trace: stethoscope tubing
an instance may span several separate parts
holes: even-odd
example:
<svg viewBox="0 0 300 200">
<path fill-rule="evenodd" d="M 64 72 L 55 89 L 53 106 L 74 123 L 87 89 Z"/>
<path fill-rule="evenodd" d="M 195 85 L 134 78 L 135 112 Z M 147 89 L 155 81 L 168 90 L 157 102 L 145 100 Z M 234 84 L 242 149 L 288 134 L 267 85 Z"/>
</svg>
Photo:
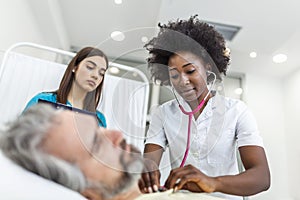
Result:
<svg viewBox="0 0 300 200">
<path fill-rule="evenodd" d="M 215 73 L 211 72 L 208 73 L 212 73 L 214 75 L 214 79 L 212 85 L 211 85 L 209 90 L 205 97 L 201 101 L 197 107 L 193 111 L 189 112 L 186 111 L 179 102 L 179 101 L 174 91 L 174 87 L 172 85 L 172 90 L 176 100 L 178 104 L 181 111 L 186 115 L 188 115 L 188 125 L 187 140 L 186 149 L 184 155 L 184 156 L 180 165 L 180 167 L 183 167 L 185 163 L 188 156 L 189 151 L 190 147 L 190 135 L 192 119 L 193 115 L 200 110 L 203 106 L 207 98 L 211 92 L 216 80 L 216 76 Z"/>
</svg>

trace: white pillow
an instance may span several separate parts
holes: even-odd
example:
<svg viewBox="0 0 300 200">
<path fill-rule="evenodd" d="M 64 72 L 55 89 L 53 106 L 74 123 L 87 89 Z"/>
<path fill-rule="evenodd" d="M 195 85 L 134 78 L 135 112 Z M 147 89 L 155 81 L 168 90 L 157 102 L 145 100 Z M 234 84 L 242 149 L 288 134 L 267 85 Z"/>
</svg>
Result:
<svg viewBox="0 0 300 200">
<path fill-rule="evenodd" d="M 5 199 L 14 200 L 18 199 L 27 200 L 51 200 L 58 199 L 87 200 L 78 193 L 60 185 L 54 182 L 48 180 L 26 170 L 14 163 L 3 155 L 2 151 L 0 149 L 0 199 Z"/>
</svg>

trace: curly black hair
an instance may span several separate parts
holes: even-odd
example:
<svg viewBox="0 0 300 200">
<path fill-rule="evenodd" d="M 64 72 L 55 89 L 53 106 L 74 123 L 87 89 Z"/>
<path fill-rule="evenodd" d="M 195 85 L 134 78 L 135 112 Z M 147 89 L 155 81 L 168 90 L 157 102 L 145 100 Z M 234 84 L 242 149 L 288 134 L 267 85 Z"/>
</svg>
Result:
<svg viewBox="0 0 300 200">
<path fill-rule="evenodd" d="M 160 30 L 157 36 L 152 39 L 144 46 L 149 52 L 150 56 L 147 60 L 150 71 L 155 81 L 159 80 L 162 85 L 170 85 L 169 78 L 168 67 L 167 69 L 169 58 L 180 51 L 185 51 L 190 52 L 200 57 L 206 63 L 210 63 L 212 67 L 212 71 L 216 74 L 218 79 L 221 79 L 220 74 L 226 75 L 226 73 L 230 60 L 228 49 L 226 47 L 224 38 L 220 33 L 216 31 L 214 27 L 197 19 L 197 15 L 193 15 L 187 20 L 170 21 L 166 24 L 162 25 L 160 22 L 158 25 Z"/>
</svg>

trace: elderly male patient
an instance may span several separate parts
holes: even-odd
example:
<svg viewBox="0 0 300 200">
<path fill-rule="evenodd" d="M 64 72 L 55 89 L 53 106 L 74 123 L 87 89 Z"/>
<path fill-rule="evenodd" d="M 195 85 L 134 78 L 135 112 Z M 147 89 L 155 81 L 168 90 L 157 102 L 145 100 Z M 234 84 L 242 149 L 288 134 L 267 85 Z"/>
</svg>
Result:
<svg viewBox="0 0 300 200">
<path fill-rule="evenodd" d="M 48 105 L 39 104 L 29 109 L 8 125 L 5 130 L 0 132 L 0 147 L 4 155 L 17 164 L 28 170 L 45 178 L 53 181 L 73 190 L 78 192 L 88 199 L 96 199 L 129 198 L 138 196 L 137 182 L 143 167 L 141 155 L 133 146 L 126 144 L 120 132 L 116 131 L 99 128 L 94 117 L 86 114 L 65 110 L 58 110 Z"/>
</svg>

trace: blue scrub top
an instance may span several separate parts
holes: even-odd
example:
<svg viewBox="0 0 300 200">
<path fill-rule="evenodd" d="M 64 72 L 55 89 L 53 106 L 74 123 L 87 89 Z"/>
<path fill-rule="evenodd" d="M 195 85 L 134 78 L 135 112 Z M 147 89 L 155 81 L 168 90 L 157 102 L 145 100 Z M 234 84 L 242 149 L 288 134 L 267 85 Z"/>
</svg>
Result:
<svg viewBox="0 0 300 200">
<path fill-rule="evenodd" d="M 27 104 L 24 110 L 26 110 L 30 107 L 38 103 L 39 98 L 40 99 L 55 103 L 57 102 L 57 95 L 54 93 L 48 92 L 50 93 L 44 92 L 42 92 L 33 97 Z M 106 128 L 107 126 L 105 117 L 101 112 L 97 111 L 96 111 L 97 119 L 98 117 L 98 122 L 99 126 Z M 68 100 L 66 104 L 66 105 L 71 106 L 72 106 L 70 102 Z"/>
</svg>

